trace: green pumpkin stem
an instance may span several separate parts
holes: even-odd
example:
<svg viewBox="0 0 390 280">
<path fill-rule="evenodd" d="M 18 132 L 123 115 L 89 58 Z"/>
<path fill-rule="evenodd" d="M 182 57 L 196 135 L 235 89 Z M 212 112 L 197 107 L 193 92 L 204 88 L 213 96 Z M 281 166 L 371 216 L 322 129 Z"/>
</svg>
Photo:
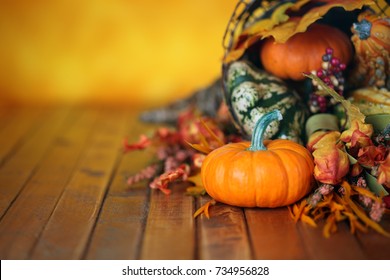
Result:
<svg viewBox="0 0 390 280">
<path fill-rule="evenodd" d="M 263 115 L 257 122 L 253 131 L 252 136 L 251 144 L 248 150 L 251 151 L 267 150 L 263 142 L 264 140 L 264 134 L 267 128 L 270 124 L 272 122 L 276 120 L 280 121 L 283 117 L 279 110 L 274 110 Z"/>
</svg>

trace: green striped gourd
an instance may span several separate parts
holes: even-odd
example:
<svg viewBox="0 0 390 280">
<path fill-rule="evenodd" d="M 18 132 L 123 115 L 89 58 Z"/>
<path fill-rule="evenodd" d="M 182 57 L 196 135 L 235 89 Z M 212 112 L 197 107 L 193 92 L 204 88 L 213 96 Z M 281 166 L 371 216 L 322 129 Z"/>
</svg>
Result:
<svg viewBox="0 0 390 280">
<path fill-rule="evenodd" d="M 225 98 L 236 125 L 241 131 L 245 135 L 249 138 L 252 134 L 255 125 L 262 115 L 277 109 L 283 114 L 283 122 L 272 122 L 268 127 L 265 134 L 265 138 L 270 139 L 280 138 L 292 140 L 296 142 L 301 142 L 301 135 L 305 124 L 306 112 L 302 103 L 299 97 L 294 91 L 290 90 L 282 80 L 264 71 L 258 69 L 251 64 L 245 61 L 236 61 L 229 65 L 225 77 Z"/>
</svg>

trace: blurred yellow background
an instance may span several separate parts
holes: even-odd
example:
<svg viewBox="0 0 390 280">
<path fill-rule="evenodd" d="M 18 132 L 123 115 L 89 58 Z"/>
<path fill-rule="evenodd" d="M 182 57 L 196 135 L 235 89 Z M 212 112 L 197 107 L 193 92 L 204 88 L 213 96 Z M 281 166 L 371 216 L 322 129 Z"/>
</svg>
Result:
<svg viewBox="0 0 390 280">
<path fill-rule="evenodd" d="M 4 0 L 0 2 L 0 104 L 79 104 L 98 103 L 153 107 L 188 95 L 197 88 L 206 86 L 220 75 L 221 59 L 223 54 L 222 39 L 226 26 L 237 0 L 168 0 L 162 1 L 106 0 Z"/>
</svg>

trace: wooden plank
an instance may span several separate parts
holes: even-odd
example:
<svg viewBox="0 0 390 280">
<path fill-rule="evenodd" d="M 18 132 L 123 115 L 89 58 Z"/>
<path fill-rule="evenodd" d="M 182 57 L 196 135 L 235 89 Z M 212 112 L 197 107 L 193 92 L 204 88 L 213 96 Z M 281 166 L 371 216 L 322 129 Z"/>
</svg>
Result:
<svg viewBox="0 0 390 280">
<path fill-rule="evenodd" d="M 69 119 L 71 120 L 58 135 L 57 140 L 50 144 L 50 149 L 45 157 L 40 164 L 36 172 L 7 212 L 0 222 L 0 259 L 26 259 L 50 216 L 71 175 L 89 134 L 90 130 L 96 119 L 96 112 L 87 111 L 82 113 L 77 112 L 73 112 Z"/>
<path fill-rule="evenodd" d="M 125 130 L 126 118 L 127 116 L 123 110 L 108 110 L 101 113 L 98 117 L 97 123 L 94 127 L 90 140 L 85 147 L 81 158 L 57 205 L 52 214 L 36 245 L 33 249 L 30 258 L 35 259 L 80 259 L 88 242 L 103 200 L 106 190 L 116 166 Z"/>
<path fill-rule="evenodd" d="M 194 201 L 193 197 L 185 195 L 185 190 L 187 186 L 181 183 L 172 185 L 172 192 L 169 196 L 164 194 L 160 191 L 156 190 L 151 191 L 150 207 L 142 245 L 140 259 L 180 259 L 185 260 L 195 258 L 195 233 L 194 220 L 192 216 L 194 211 Z"/>
<path fill-rule="evenodd" d="M 43 120 L 42 118 L 42 125 L 38 128 L 28 137 L 28 141 L 24 142 L 21 146 L 7 161 L 0 169 L 0 217 L 2 217 L 19 193 L 34 172 L 35 169 L 42 158 L 47 151 L 49 143 L 51 143 L 56 136 L 65 120 L 70 110 L 65 109 L 63 110 L 57 110 L 53 112 L 49 112 Z"/>
<path fill-rule="evenodd" d="M 320 260 L 324 259 L 329 260 L 335 259 L 346 260 L 352 260 L 365 259 L 366 257 L 355 236 L 350 233 L 347 223 L 338 223 L 338 232 L 332 234 L 329 238 L 325 238 L 322 233 L 323 223 L 319 223 L 317 228 L 310 227 L 309 225 L 302 223 L 298 223 L 297 225 L 302 236 L 303 245 L 308 253 L 310 259 L 315 259 Z"/>
<path fill-rule="evenodd" d="M 144 195 L 146 186 L 144 185 L 130 195 L 122 197 L 115 196 L 111 196 L 107 198 L 102 210 L 103 212 L 100 218 L 92 240 L 91 244 L 85 257 L 87 259 L 103 259 L 107 260 L 124 259 L 135 259 L 139 258 L 139 254 L 143 231 L 147 215 L 147 196 Z"/>
<path fill-rule="evenodd" d="M 250 237 L 254 252 L 254 259 L 304 259 L 308 257 L 302 245 L 303 241 L 294 222 L 290 216 L 286 207 L 283 208 L 267 209 L 254 208 L 245 210 L 245 215 L 247 220 Z"/>
<path fill-rule="evenodd" d="M 91 242 L 86 254 L 86 259 L 135 259 L 139 258 L 144 227 L 146 223 L 149 198 L 149 189 L 148 182 L 140 182 L 129 187 L 126 183 L 128 177 L 137 173 L 150 164 L 154 158 L 154 154 L 148 150 L 142 151 L 134 151 L 128 154 L 123 155 L 117 172 L 110 187 L 94 231 Z M 129 132 L 129 142 L 137 141 L 140 134 L 144 133 L 150 136 L 156 127 L 138 123 L 135 115 L 131 117 L 131 121 L 128 127 L 132 129 Z"/>
<path fill-rule="evenodd" d="M 0 131 L 0 166 L 5 162 L 7 158 L 21 146 L 23 142 L 26 142 L 28 134 L 32 134 L 32 129 L 37 129 L 39 125 L 38 120 L 42 120 L 38 117 L 44 114 L 42 110 L 34 109 L 15 109 L 8 113 L 6 118 L 2 119 L 2 123 Z"/>
<path fill-rule="evenodd" d="M 390 238 L 385 237 L 374 231 L 374 230 L 370 229 L 367 233 L 358 233 L 357 236 L 359 242 L 362 247 L 367 258 L 375 260 L 377 259 L 390 260 Z M 390 215 L 384 215 L 380 224 L 387 232 L 390 232 Z"/>
<path fill-rule="evenodd" d="M 198 238 L 199 258 L 204 260 L 225 259 L 251 259 L 252 255 L 248 235 L 243 209 L 236 207 L 218 203 L 210 208 L 210 219 L 207 219 L 203 214 L 198 220 Z M 199 197 L 200 202 L 197 207 L 200 207 L 210 200 L 209 196 Z"/>
</svg>

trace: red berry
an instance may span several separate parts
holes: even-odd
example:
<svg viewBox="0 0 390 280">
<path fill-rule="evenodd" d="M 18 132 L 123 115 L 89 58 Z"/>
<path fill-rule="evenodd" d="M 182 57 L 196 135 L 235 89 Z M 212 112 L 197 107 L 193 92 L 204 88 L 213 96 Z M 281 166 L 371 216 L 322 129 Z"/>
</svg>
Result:
<svg viewBox="0 0 390 280">
<path fill-rule="evenodd" d="M 340 64 L 340 60 L 339 59 L 334 57 L 334 58 L 331 59 L 331 65 L 336 66 L 338 66 Z"/>
<path fill-rule="evenodd" d="M 331 80 L 329 80 L 331 79 L 327 76 L 323 78 L 323 81 L 327 84 L 329 84 Z"/>
<path fill-rule="evenodd" d="M 333 49 L 331 48 L 327 48 L 326 50 L 326 54 L 330 54 L 329 55 L 333 54 Z"/>
</svg>

